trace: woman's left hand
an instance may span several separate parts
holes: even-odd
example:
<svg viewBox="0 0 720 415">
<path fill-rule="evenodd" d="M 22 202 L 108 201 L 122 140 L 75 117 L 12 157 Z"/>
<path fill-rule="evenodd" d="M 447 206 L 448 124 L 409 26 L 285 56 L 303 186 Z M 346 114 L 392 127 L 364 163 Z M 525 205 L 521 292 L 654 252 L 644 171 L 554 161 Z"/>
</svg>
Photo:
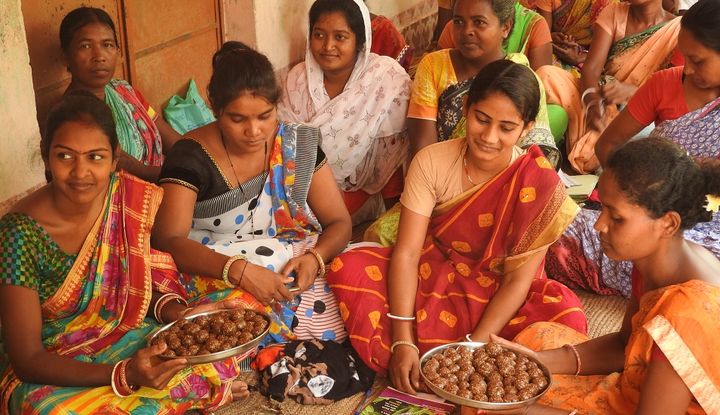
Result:
<svg viewBox="0 0 720 415">
<path fill-rule="evenodd" d="M 295 281 L 301 293 L 302 292 L 306 291 L 314 282 L 320 268 L 320 266 L 315 256 L 309 252 L 293 258 L 283 267 L 282 274 L 289 277 L 292 272 L 295 271 Z"/>
<path fill-rule="evenodd" d="M 221 301 L 212 303 L 202 304 L 194 307 L 190 307 L 186 309 L 179 314 L 178 319 L 185 318 L 207 312 L 222 310 L 230 310 L 239 308 L 243 305 L 243 301 L 237 297 L 232 299 L 228 299 Z"/>
</svg>

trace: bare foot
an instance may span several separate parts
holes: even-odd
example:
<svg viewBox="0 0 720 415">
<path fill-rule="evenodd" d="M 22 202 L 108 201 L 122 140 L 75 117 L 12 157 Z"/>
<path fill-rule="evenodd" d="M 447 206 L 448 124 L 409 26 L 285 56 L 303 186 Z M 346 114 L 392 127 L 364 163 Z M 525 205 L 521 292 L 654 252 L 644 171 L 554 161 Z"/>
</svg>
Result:
<svg viewBox="0 0 720 415">
<path fill-rule="evenodd" d="M 231 386 L 231 390 L 233 398 L 233 401 L 236 401 L 245 399 L 249 396 L 250 392 L 247 385 L 244 381 L 238 380 L 234 380 Z"/>
</svg>

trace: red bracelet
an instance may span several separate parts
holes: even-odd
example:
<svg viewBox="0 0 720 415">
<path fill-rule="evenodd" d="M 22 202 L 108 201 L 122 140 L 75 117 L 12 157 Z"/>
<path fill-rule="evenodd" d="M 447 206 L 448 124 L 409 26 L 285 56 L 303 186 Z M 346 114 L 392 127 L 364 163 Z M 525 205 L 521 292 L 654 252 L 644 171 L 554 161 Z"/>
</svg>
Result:
<svg viewBox="0 0 720 415">
<path fill-rule="evenodd" d="M 127 383 L 127 379 L 123 385 L 123 379 L 125 375 L 125 365 L 127 365 L 127 360 L 121 360 L 113 366 L 112 376 L 110 380 L 110 385 L 115 395 L 121 398 L 126 398 L 134 392 Z"/>
<path fill-rule="evenodd" d="M 123 398 L 130 396 L 131 394 L 139 389 L 137 386 L 132 387 L 127 383 L 126 374 L 126 366 L 130 359 L 125 359 L 115 364 L 112 371 L 111 380 L 111 385 L 112 389 L 116 396 Z"/>
<path fill-rule="evenodd" d="M 119 370 L 119 380 L 122 387 L 126 392 L 129 391 L 128 395 L 139 390 L 139 386 L 132 386 L 128 383 L 126 375 L 126 368 L 129 363 L 130 359 L 124 359 L 121 363 Z"/>
</svg>

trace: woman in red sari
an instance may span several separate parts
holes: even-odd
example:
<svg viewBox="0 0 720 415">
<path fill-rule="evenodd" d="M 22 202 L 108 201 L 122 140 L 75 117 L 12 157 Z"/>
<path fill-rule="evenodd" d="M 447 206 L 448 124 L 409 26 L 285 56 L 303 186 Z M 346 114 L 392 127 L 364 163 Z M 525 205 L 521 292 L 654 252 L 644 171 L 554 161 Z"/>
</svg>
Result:
<svg viewBox="0 0 720 415">
<path fill-rule="evenodd" d="M 487 65 L 477 76 L 470 89 L 465 111 L 468 125 L 466 138 L 433 144 L 421 150 L 412 161 L 401 200 L 402 208 L 396 248 L 357 248 L 343 254 L 331 264 L 327 279 L 340 304 L 341 313 L 353 345 L 365 362 L 376 371 L 388 372 L 395 386 L 410 393 L 417 389 L 419 354 L 435 346 L 468 338 L 485 342 L 491 333 L 511 338 L 534 321 L 558 321 L 585 333 L 587 323 L 577 297 L 562 284 L 545 279 L 543 264 L 546 249 L 562 232 L 575 215 L 577 207 L 566 195 L 555 171 L 538 147 L 532 146 L 525 152 L 516 146 L 518 139 L 532 128 L 537 111 L 540 93 L 538 83 L 530 69 L 505 59 Z"/>
</svg>

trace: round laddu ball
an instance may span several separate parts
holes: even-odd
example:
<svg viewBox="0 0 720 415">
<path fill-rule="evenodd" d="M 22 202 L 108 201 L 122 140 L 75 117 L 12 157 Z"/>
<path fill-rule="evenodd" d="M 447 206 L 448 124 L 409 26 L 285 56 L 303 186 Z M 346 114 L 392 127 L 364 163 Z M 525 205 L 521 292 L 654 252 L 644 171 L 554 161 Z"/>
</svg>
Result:
<svg viewBox="0 0 720 415">
<path fill-rule="evenodd" d="M 193 322 L 188 323 L 184 328 L 183 326 L 183 331 L 188 334 L 193 334 L 202 328 L 201 327 L 201 326 Z"/>
<path fill-rule="evenodd" d="M 195 340 L 197 344 L 203 344 L 208 340 L 209 336 L 209 332 L 205 329 L 201 329 L 194 333 Z"/>
<path fill-rule="evenodd" d="M 222 330 L 223 334 L 227 336 L 231 336 L 235 334 L 237 331 L 237 327 L 235 322 L 228 320 L 222 325 Z"/>
<path fill-rule="evenodd" d="M 495 357 L 499 355 L 504 351 L 502 347 L 498 344 L 496 343 L 490 342 L 485 346 L 485 350 L 488 355 L 492 357 Z"/>
<path fill-rule="evenodd" d="M 208 326 L 209 322 L 209 317 L 206 315 L 201 315 L 193 319 L 193 322 L 202 328 L 204 328 Z"/>
</svg>

